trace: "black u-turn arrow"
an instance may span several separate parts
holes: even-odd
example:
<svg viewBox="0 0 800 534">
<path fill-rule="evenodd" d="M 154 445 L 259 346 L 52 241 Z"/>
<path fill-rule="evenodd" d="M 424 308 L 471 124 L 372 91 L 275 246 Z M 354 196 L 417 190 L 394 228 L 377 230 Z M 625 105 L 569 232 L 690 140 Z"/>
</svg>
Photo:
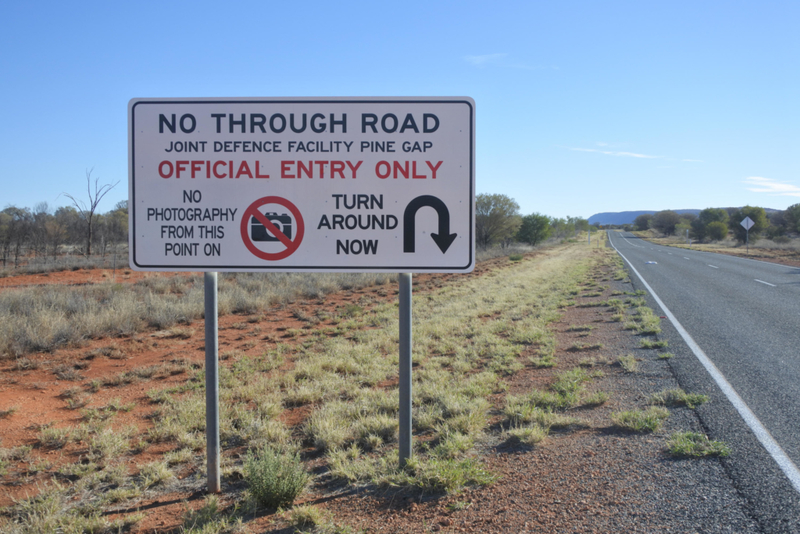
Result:
<svg viewBox="0 0 800 534">
<path fill-rule="evenodd" d="M 435 196 L 427 195 L 423 195 L 412 200 L 405 209 L 403 222 L 404 226 L 404 253 L 415 253 L 415 219 L 417 211 L 421 208 L 427 206 L 434 208 L 437 212 L 439 225 L 438 229 L 438 233 L 431 233 L 431 237 L 444 254 L 457 236 L 457 234 L 450 234 L 450 220 L 449 211 L 445 203 Z"/>
</svg>

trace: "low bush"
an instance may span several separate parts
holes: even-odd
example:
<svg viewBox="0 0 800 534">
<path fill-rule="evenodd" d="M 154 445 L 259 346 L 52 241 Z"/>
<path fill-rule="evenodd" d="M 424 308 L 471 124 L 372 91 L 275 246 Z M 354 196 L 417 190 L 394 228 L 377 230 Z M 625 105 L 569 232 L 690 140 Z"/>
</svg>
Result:
<svg viewBox="0 0 800 534">
<path fill-rule="evenodd" d="M 247 482 L 252 496 L 262 506 L 273 508 L 288 506 L 304 491 L 310 479 L 310 475 L 306 471 L 304 465 L 297 454 L 281 453 L 269 447 L 266 447 L 257 452 L 249 451 L 244 462 L 244 475 Z"/>
</svg>

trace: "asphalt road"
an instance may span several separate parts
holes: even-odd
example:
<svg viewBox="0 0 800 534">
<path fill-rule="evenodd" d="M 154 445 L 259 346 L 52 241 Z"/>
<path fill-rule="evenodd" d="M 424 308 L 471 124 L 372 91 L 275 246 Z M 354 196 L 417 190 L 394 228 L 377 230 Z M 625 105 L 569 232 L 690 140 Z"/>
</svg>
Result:
<svg viewBox="0 0 800 534">
<path fill-rule="evenodd" d="M 733 446 L 735 452 L 725 464 L 735 483 L 751 505 L 751 511 L 765 532 L 800 532 L 800 488 L 796 477 L 792 483 L 791 470 L 800 465 L 800 269 L 728 256 L 654 245 L 627 233 L 609 232 L 610 242 L 640 275 L 700 349 L 711 361 L 785 454 L 782 460 L 770 454 L 740 413 L 701 364 L 691 346 L 667 320 L 662 320 L 663 337 L 669 341 L 669 350 L 677 355 L 670 363 L 684 390 L 709 394 L 713 401 L 697 410 L 711 438 L 724 440 Z M 649 294 L 650 305 L 662 315 L 668 315 Z M 637 274 L 630 272 L 635 285 L 639 282 Z"/>
</svg>

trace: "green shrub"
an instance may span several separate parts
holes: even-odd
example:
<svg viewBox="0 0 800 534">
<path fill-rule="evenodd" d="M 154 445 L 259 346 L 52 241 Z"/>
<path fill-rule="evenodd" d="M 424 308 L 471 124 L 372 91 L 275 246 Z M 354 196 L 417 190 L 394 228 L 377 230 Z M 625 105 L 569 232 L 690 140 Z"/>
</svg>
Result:
<svg viewBox="0 0 800 534">
<path fill-rule="evenodd" d="M 313 528 L 324 523 L 324 516 L 321 510 L 312 506 L 298 506 L 291 511 L 290 518 L 291 523 L 297 530 Z"/>
<path fill-rule="evenodd" d="M 266 507 L 281 507 L 291 505 L 294 501 L 305 489 L 310 479 L 298 454 L 279 453 L 270 447 L 266 447 L 257 452 L 249 451 L 244 461 L 244 475 L 249 487 L 252 496 L 258 503 Z"/>
<path fill-rule="evenodd" d="M 722 222 L 718 221 L 710 222 L 706 227 L 706 233 L 712 241 L 720 241 L 726 238 L 728 233 L 728 228 L 726 224 Z"/>
</svg>

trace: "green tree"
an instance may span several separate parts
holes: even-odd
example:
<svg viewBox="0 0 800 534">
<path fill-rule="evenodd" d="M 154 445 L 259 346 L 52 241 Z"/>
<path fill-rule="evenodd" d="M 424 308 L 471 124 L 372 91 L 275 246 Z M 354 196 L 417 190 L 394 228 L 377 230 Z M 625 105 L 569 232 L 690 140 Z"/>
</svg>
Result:
<svg viewBox="0 0 800 534">
<path fill-rule="evenodd" d="M 551 229 L 550 225 L 551 221 L 548 216 L 535 213 L 522 217 L 521 225 L 517 233 L 517 240 L 531 245 L 535 245 L 545 240 L 549 237 Z"/>
<path fill-rule="evenodd" d="M 705 232 L 707 237 L 714 241 L 720 241 L 727 237 L 728 231 L 728 226 L 724 222 L 718 221 L 714 221 L 705 226 Z"/>
<path fill-rule="evenodd" d="M 653 217 L 651 214 L 643 214 L 636 217 L 634 221 L 634 226 L 635 230 L 642 231 L 647 230 Z"/>
<path fill-rule="evenodd" d="M 567 238 L 576 237 L 576 232 L 585 231 L 589 228 L 588 220 L 578 217 L 567 216 L 566 218 L 552 218 L 550 223 L 551 231 L 551 235 L 557 238 Z"/>
<path fill-rule="evenodd" d="M 106 215 L 110 231 L 110 237 L 113 243 L 122 243 L 127 241 L 128 237 L 128 211 L 127 200 L 118 202 L 113 211 L 107 213 Z"/>
<path fill-rule="evenodd" d="M 63 244 L 67 243 L 73 245 L 80 243 L 83 239 L 83 222 L 76 209 L 70 206 L 64 206 L 57 209 L 54 214 L 54 219 L 64 230 L 66 235 L 63 241 L 58 244 Z"/>
<path fill-rule="evenodd" d="M 791 232 L 800 232 L 800 203 L 789 206 L 784 213 L 784 218 L 786 222 L 787 230 Z"/>
<path fill-rule="evenodd" d="M 6 209 L 0 212 L 0 254 L 2 259 L 3 267 L 7 267 L 7 261 L 10 253 L 12 240 L 12 224 L 13 214 Z"/>
<path fill-rule="evenodd" d="M 33 216 L 28 208 L 19 208 L 12 205 L 7 207 L 3 211 L 3 216 L 0 220 L 2 227 L 2 256 L 4 267 L 12 251 L 14 258 L 14 266 L 17 267 L 19 263 L 19 259 L 24 253 L 24 248 L 29 240 Z"/>
<path fill-rule="evenodd" d="M 572 217 L 568 216 L 567 219 L 569 224 L 572 224 L 577 231 L 587 231 L 590 225 L 589 224 L 588 219 L 577 217 Z"/>
<path fill-rule="evenodd" d="M 518 212 L 519 206 L 516 201 L 505 195 L 499 194 L 479 194 L 476 198 L 476 236 L 477 244 L 484 248 L 496 243 L 504 243 L 514 237 L 521 223 L 521 219 Z"/>
<path fill-rule="evenodd" d="M 551 234 L 557 238 L 563 238 L 567 236 L 568 232 L 565 218 L 555 218 L 555 217 L 551 219 Z"/>
<path fill-rule="evenodd" d="M 45 224 L 45 237 L 47 245 L 50 249 L 53 260 L 56 260 L 59 247 L 67 240 L 67 231 L 63 224 L 53 216 Z"/>
<path fill-rule="evenodd" d="M 674 234 L 676 227 L 680 221 L 680 216 L 675 212 L 671 210 L 663 210 L 654 214 L 651 223 L 651 227 L 668 236 Z"/>
<path fill-rule="evenodd" d="M 687 230 L 691 230 L 691 226 L 689 221 L 682 217 L 679 222 L 675 227 L 675 234 L 682 238 L 686 238 L 687 234 Z"/>
<path fill-rule="evenodd" d="M 749 231 L 749 242 L 755 242 L 762 231 L 766 229 L 769 223 L 764 209 L 760 207 L 745 206 L 731 213 L 729 223 L 729 227 L 737 241 L 744 244 L 748 239 L 748 231 L 740 224 L 747 216 L 752 220 L 754 224 Z"/>
<path fill-rule="evenodd" d="M 691 222 L 691 226 L 696 239 L 702 240 L 708 237 L 708 225 L 713 222 L 722 222 L 723 224 L 727 224 L 729 218 L 727 213 L 724 209 L 718 208 L 706 208 L 700 212 L 697 218 Z"/>
</svg>

